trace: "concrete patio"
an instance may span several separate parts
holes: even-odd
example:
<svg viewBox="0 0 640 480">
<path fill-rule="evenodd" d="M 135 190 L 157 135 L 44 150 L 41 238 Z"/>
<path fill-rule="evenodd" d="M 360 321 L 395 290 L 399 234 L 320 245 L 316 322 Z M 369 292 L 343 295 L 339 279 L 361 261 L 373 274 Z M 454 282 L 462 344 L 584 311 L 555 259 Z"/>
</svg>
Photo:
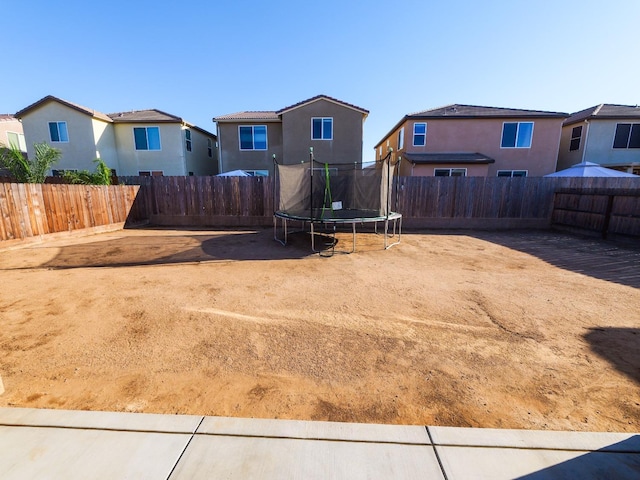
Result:
<svg viewBox="0 0 640 480">
<path fill-rule="evenodd" d="M 316 479 L 338 478 L 353 479 L 507 479 L 520 478 L 536 480 L 566 478 L 595 479 L 640 479 L 640 433 L 588 433 L 384 425 L 170 415 L 6 408 L 0 408 L 0 479 L 139 479 L 160 480 L 226 478 L 249 478 L 272 479 L 293 478 Z"/>
</svg>

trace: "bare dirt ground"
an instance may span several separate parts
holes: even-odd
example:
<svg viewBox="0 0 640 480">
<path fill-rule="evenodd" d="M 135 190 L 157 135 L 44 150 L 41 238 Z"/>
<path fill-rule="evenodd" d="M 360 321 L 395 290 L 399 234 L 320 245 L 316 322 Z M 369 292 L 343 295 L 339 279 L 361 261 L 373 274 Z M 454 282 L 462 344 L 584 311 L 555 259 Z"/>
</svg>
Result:
<svg viewBox="0 0 640 480">
<path fill-rule="evenodd" d="M 271 230 L 243 231 L 190 231 L 141 229 L 54 241 L 0 252 L 0 373 L 5 389 L 0 406 L 103 410 L 407 424 L 598 431 L 640 431 L 640 250 L 553 233 L 416 233 L 403 235 L 401 244 L 384 252 L 380 235 L 359 234 L 357 253 L 324 258 L 309 253 L 309 238 L 299 233 L 286 248 L 273 241 Z M 351 236 L 341 236 L 338 247 L 349 247 Z"/>
</svg>

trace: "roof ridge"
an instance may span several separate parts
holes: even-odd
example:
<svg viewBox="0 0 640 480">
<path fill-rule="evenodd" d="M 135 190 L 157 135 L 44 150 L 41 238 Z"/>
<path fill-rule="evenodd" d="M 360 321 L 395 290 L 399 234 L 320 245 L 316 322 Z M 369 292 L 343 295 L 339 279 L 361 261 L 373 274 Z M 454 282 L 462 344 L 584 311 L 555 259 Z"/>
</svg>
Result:
<svg viewBox="0 0 640 480">
<path fill-rule="evenodd" d="M 602 108 L 603 108 L 604 104 L 602 103 L 601 102 L 595 109 L 592 114 L 593 116 L 597 115 Z"/>
</svg>

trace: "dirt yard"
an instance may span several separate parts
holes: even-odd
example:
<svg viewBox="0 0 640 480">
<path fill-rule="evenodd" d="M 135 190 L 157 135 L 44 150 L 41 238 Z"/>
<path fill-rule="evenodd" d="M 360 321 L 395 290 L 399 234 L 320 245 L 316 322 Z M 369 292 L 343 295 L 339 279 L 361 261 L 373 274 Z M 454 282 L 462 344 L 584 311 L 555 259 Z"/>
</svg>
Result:
<svg viewBox="0 0 640 480">
<path fill-rule="evenodd" d="M 286 248 L 273 240 L 271 231 L 189 231 L 141 229 L 53 241 L 0 252 L 0 375 L 6 391 L 0 397 L 0 406 L 125 411 L 406 424 L 600 431 L 640 431 L 640 251 L 553 233 L 428 233 L 403 235 L 401 244 L 384 252 L 380 235 L 359 234 L 357 253 L 323 258 L 309 253 L 309 238 L 299 233 Z M 350 247 L 351 236 L 341 236 L 338 248 Z"/>
</svg>

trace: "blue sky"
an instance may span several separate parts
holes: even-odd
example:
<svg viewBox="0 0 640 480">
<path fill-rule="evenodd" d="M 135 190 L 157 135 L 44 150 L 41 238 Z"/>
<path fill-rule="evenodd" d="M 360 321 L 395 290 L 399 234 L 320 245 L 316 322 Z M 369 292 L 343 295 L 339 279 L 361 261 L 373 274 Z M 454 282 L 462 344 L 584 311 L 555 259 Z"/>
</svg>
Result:
<svg viewBox="0 0 640 480">
<path fill-rule="evenodd" d="M 215 133 L 212 117 L 244 110 L 276 110 L 319 94 L 327 94 L 371 111 L 364 127 L 364 160 L 373 159 L 373 147 L 404 114 L 453 103 L 572 112 L 601 103 L 640 104 L 640 63 L 637 58 L 637 38 L 640 4 L 638 0 L 541 0 L 523 1 L 421 0 L 393 1 L 328 0 L 317 2 L 276 0 L 264 1 L 239 0 L 178 2 L 137 0 L 100 2 L 80 0 L 24 0 L 11 3 L 11 20 L 3 25 L 3 57 L 5 69 L 0 79 L 0 113 L 13 113 L 49 94 L 107 113 L 156 107 Z"/>
</svg>

